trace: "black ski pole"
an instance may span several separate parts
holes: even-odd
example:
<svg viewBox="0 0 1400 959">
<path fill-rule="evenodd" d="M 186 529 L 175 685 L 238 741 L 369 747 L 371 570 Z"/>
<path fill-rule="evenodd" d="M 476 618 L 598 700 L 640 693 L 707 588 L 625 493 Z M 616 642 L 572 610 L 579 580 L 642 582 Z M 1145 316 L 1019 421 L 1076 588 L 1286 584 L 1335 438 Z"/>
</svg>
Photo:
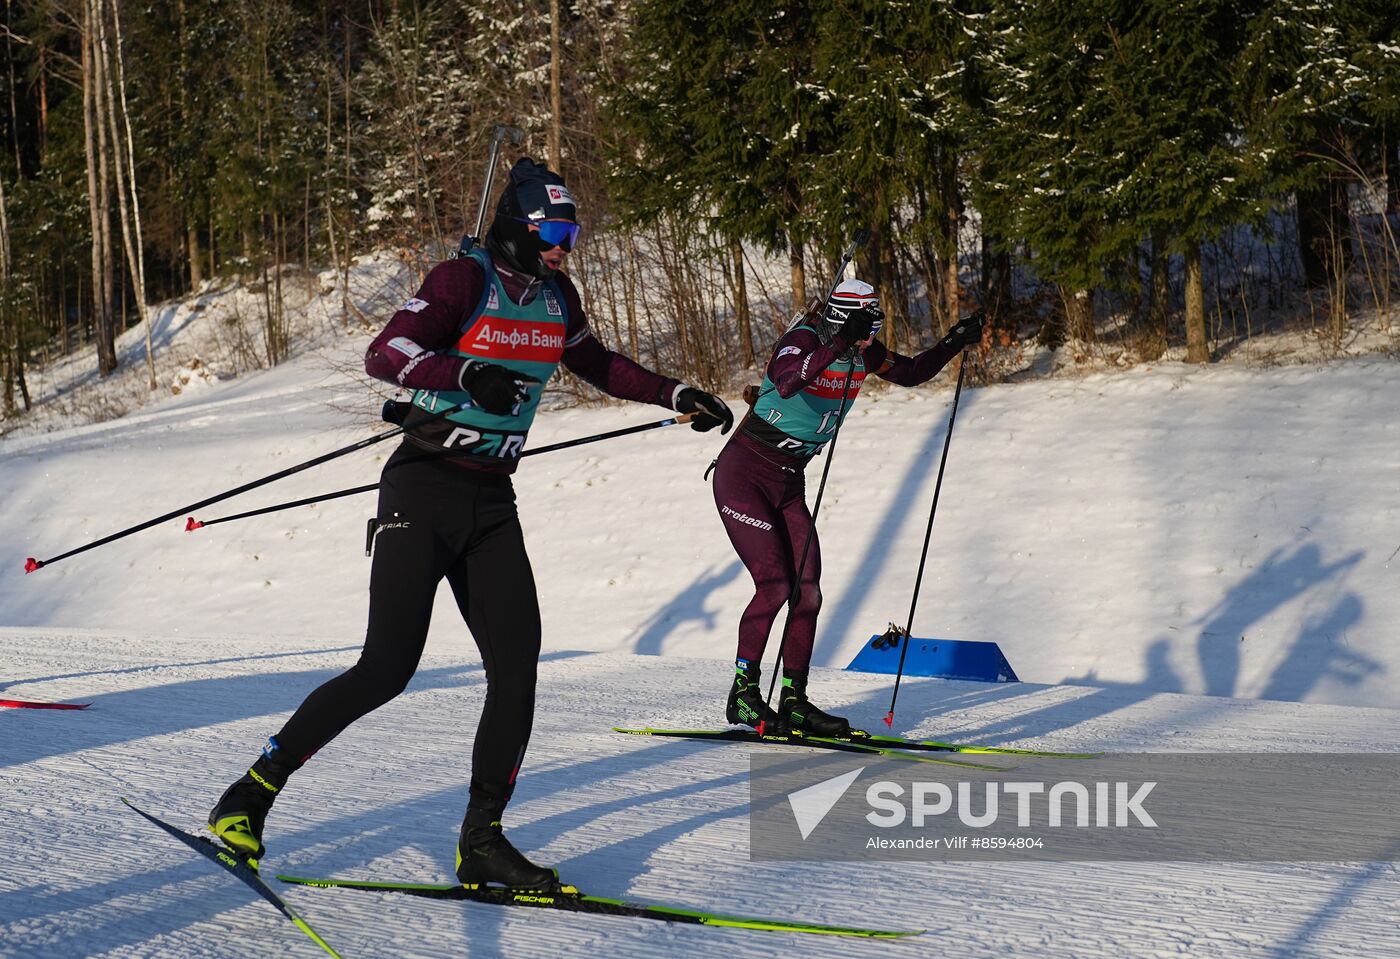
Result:
<svg viewBox="0 0 1400 959">
<path fill-rule="evenodd" d="M 402 434 L 406 428 L 402 425 L 304 462 L 172 511 L 45 560 L 30 557 L 26 559 L 25 572 L 30 573 L 69 557 L 101 546 L 203 507 L 216 503 L 302 471 Z M 462 404 L 453 404 L 418 421 L 416 425 L 440 418 L 460 408 Z"/>
<path fill-rule="evenodd" d="M 801 582 L 812 541 L 815 537 L 816 523 L 826 482 L 849 397 L 850 374 L 854 367 L 854 358 L 843 382 L 842 399 L 831 440 L 826 449 L 826 459 L 813 508 L 811 524 L 797 569 L 797 574 L 788 598 L 786 615 L 766 701 L 770 706 L 783 659 L 795 607 L 800 594 Z M 855 232 L 852 242 L 845 251 L 834 275 L 833 282 L 823 302 L 823 312 L 828 305 L 856 251 L 868 242 L 870 235 L 869 231 L 863 228 Z"/>
<path fill-rule="evenodd" d="M 379 488 L 378 482 L 374 483 L 257 509 L 201 522 L 190 516 L 186 526 L 187 532 L 218 524 L 372 491 Z M 686 423 L 695 417 L 696 413 L 687 413 L 663 420 L 569 440 L 525 451 L 521 454 L 521 458 L 555 451 L 668 426 Z"/>
<path fill-rule="evenodd" d="M 651 430 L 690 422 L 698 413 L 685 413 L 655 422 L 633 426 L 556 443 L 522 452 L 521 457 L 541 454 Z"/>
<path fill-rule="evenodd" d="M 936 481 L 933 499 L 914 589 L 889 711 L 884 719 L 886 726 L 892 728 L 895 708 L 912 629 L 912 623 L 918 598 L 942 483 L 967 362 L 965 352 L 960 358 L 959 370 L 943 449 Z"/>
<path fill-rule="evenodd" d="M 319 503 L 379 489 L 379 483 L 374 483 L 261 508 L 201 522 L 192 516 L 188 518 L 185 531 L 190 532 L 210 526 L 301 506 Z"/>
<path fill-rule="evenodd" d="M 486 211 L 497 167 L 502 141 L 509 138 L 512 144 L 518 146 L 523 140 L 524 132 L 520 129 L 512 126 L 496 125 L 493 129 L 492 139 L 480 203 L 478 209 L 478 216 L 474 233 L 464 236 L 453 258 L 462 258 L 467 256 L 471 250 L 480 240 L 484 226 Z"/>
</svg>

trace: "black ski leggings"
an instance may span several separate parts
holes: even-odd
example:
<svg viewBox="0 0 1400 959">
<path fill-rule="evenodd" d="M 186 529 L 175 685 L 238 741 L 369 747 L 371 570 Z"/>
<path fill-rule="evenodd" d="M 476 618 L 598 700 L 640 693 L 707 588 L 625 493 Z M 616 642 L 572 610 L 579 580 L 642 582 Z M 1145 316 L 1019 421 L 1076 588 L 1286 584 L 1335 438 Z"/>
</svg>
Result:
<svg viewBox="0 0 1400 959">
<path fill-rule="evenodd" d="M 478 474 L 425 455 L 406 443 L 386 463 L 380 482 L 377 532 L 370 581 L 369 621 L 364 649 L 356 665 L 313 691 L 276 736 L 277 745 L 301 763 L 362 716 L 399 695 L 415 673 L 423 651 L 438 583 L 446 577 L 483 660 L 488 688 L 472 751 L 471 805 L 485 810 L 508 801 L 531 733 L 541 630 L 537 593 L 508 476 Z"/>
</svg>

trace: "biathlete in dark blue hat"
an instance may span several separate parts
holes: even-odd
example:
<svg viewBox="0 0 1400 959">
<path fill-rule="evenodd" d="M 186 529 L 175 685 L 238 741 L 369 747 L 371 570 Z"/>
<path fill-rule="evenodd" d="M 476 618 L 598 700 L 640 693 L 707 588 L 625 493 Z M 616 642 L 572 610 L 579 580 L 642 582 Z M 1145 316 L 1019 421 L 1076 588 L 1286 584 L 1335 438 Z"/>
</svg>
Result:
<svg viewBox="0 0 1400 959">
<path fill-rule="evenodd" d="M 457 847 L 457 876 L 464 883 L 491 883 L 520 888 L 548 888 L 557 881 L 553 870 L 532 864 L 502 835 L 502 816 L 516 785 L 532 727 L 541 626 L 536 588 L 521 532 L 511 481 L 545 385 L 560 365 L 613 396 L 695 414 L 693 428 L 730 430 L 734 418 L 721 398 L 647 370 L 598 342 L 589 326 L 577 290 L 561 268 L 580 238 L 576 201 L 560 176 L 527 158 L 514 165 L 483 247 L 435 266 L 367 349 L 366 371 L 377 378 L 414 391 L 405 440 L 386 464 L 380 481 L 366 643 L 357 665 L 314 690 L 276 734 L 250 769 L 225 792 L 208 817 L 211 830 L 235 851 L 255 859 L 263 854 L 264 819 L 292 773 L 353 722 L 401 693 L 419 665 L 438 583 L 446 578 L 483 660 L 488 688 L 472 750 L 469 800 Z M 455 404 L 466 404 L 451 414 L 415 425 L 413 420 Z"/>
</svg>

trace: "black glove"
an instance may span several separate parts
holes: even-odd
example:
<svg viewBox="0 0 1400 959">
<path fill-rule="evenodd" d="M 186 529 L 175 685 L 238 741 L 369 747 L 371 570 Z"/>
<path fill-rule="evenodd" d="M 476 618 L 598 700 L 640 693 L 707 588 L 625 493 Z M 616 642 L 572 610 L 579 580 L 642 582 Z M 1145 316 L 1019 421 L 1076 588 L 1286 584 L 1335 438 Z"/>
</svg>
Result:
<svg viewBox="0 0 1400 959">
<path fill-rule="evenodd" d="M 677 396 L 674 407 L 678 412 L 699 414 L 691 422 L 692 429 L 698 431 L 707 431 L 722 425 L 722 435 L 727 433 L 733 426 L 733 414 L 723 400 L 716 396 L 692 387 L 683 387 Z"/>
<path fill-rule="evenodd" d="M 529 399 L 528 386 L 540 385 L 540 381 L 498 365 L 475 360 L 468 360 L 460 373 L 459 382 L 463 390 L 470 394 L 475 405 L 492 415 L 508 415 Z"/>
<path fill-rule="evenodd" d="M 984 332 L 985 314 L 981 309 L 972 314 L 959 320 L 944 338 L 944 343 L 958 350 L 977 344 L 981 341 Z"/>
<path fill-rule="evenodd" d="M 875 304 L 869 304 L 859 309 L 850 311 L 838 334 L 851 345 L 867 340 L 881 329 L 885 313 Z"/>
<path fill-rule="evenodd" d="M 386 400 L 381 411 L 382 419 L 387 423 L 398 425 L 403 425 L 413 407 L 411 403 L 404 401 Z"/>
</svg>

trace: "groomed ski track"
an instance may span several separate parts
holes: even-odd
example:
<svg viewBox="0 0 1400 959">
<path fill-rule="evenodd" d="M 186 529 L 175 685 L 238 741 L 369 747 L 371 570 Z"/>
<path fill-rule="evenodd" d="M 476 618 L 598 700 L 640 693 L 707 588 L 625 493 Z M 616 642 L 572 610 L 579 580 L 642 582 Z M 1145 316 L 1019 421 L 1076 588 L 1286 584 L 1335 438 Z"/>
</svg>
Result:
<svg viewBox="0 0 1400 959">
<path fill-rule="evenodd" d="M 836 923 L 929 929 L 923 937 L 899 942 L 844 941 L 284 887 L 284 896 L 348 957 L 537 956 L 766 956 L 1133 957 L 1400 957 L 1400 870 L 1394 864 L 780 864 L 748 861 L 747 747 L 644 739 L 610 733 L 612 724 L 715 725 L 727 674 L 727 648 L 708 659 L 553 651 L 543 657 L 536 733 L 507 826 L 520 847 L 590 893 L 699 908 Z M 354 661 L 354 647 L 284 636 L 185 635 L 0 627 L 9 696 L 93 703 L 83 712 L 8 710 L 0 718 L 0 956 L 220 957 L 324 955 L 265 903 L 174 843 L 162 842 L 118 801 L 123 794 L 187 828 L 197 828 L 216 795 L 313 686 Z M 270 819 L 264 872 L 447 882 L 484 678 L 474 648 L 434 642 L 407 694 L 353 726 L 295 778 Z M 1081 750 L 1371 751 L 1400 739 L 1400 711 L 1145 692 L 1129 687 L 1004 685 L 912 680 L 900 695 L 897 731 L 981 743 Z M 889 678 L 822 670 L 813 682 L 826 701 L 873 729 L 888 706 Z"/>
</svg>

